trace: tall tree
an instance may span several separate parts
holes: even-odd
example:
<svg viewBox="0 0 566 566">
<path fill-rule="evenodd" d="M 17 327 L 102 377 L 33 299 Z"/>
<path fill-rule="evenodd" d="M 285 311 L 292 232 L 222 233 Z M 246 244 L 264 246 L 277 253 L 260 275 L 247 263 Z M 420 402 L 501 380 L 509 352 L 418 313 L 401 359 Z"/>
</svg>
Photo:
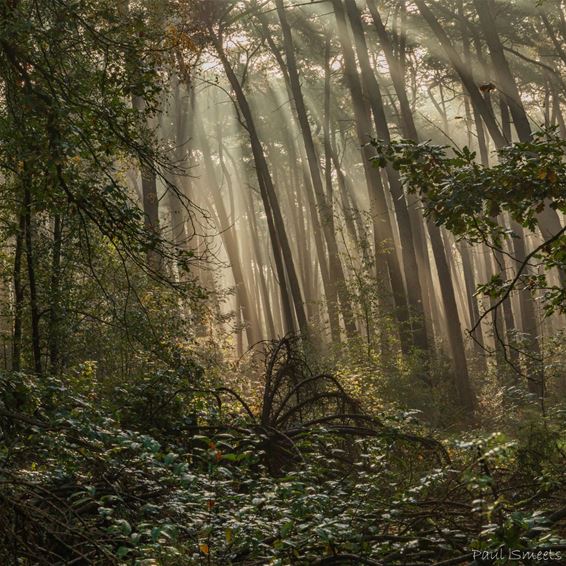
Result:
<svg viewBox="0 0 566 566">
<path fill-rule="evenodd" d="M 330 284 L 333 288 L 330 292 L 332 296 L 337 294 L 340 299 L 342 313 L 347 333 L 352 336 L 356 330 L 346 286 L 346 282 L 337 244 L 332 209 L 325 194 L 322 180 L 320 160 L 315 145 L 302 92 L 291 30 L 284 5 L 283 0 L 275 0 L 283 37 L 283 43 L 287 64 L 290 86 L 307 157 L 309 170 L 320 216 L 320 224 L 323 231 L 328 249 Z"/>
<path fill-rule="evenodd" d="M 399 231 L 402 262 L 404 270 L 404 277 L 411 317 L 410 323 L 412 328 L 414 345 L 419 349 L 428 350 L 428 339 L 426 330 L 421 283 L 422 278 L 417 260 L 414 242 L 413 224 L 421 221 L 416 214 L 411 218 L 399 175 L 390 164 L 386 168 L 389 186 L 396 215 L 397 226 Z M 370 63 L 361 16 L 357 6 L 355 0 L 345 0 L 346 11 L 349 17 L 353 37 L 361 73 L 365 96 L 369 101 L 373 116 L 377 137 L 390 144 L 391 139 L 380 88 Z"/>
<path fill-rule="evenodd" d="M 414 0 L 421 14 L 430 27 L 445 52 L 448 59 L 460 78 L 470 97 L 472 103 L 482 118 L 497 148 L 502 147 L 506 145 L 506 141 L 500 129 L 490 108 L 482 96 L 479 87 L 474 81 L 471 69 L 467 67 L 455 48 L 448 35 L 444 30 L 436 17 L 424 0 Z"/>
<path fill-rule="evenodd" d="M 251 301 L 248 286 L 245 282 L 237 240 L 226 209 L 223 196 L 220 192 L 220 186 L 212 159 L 211 148 L 197 107 L 194 118 L 197 142 L 202 152 L 206 175 L 206 180 L 208 187 L 207 194 L 212 196 L 212 200 L 218 217 L 218 227 L 221 232 L 233 275 L 236 289 L 235 289 L 243 324 L 247 338 L 248 348 L 258 341 L 258 317 L 254 303 Z M 217 158 L 223 160 L 222 155 Z"/>
<path fill-rule="evenodd" d="M 332 0 L 339 40 L 341 45 L 344 61 L 344 73 L 352 101 L 358 142 L 361 147 L 364 171 L 372 213 L 375 259 L 378 279 L 391 290 L 394 301 L 395 315 L 399 323 L 402 349 L 408 353 L 413 345 L 411 334 L 407 299 L 402 273 L 397 255 L 391 247 L 395 245 L 391 220 L 379 171 L 373 167 L 370 160 L 374 153 L 368 143 L 371 139 L 370 110 L 369 106 L 364 98 L 357 68 L 353 45 L 347 26 L 347 22 L 342 0 Z M 385 249 L 385 262 L 382 261 L 382 255 Z"/>
<path fill-rule="evenodd" d="M 235 93 L 238 106 L 244 118 L 249 135 L 258 177 L 258 183 L 269 225 L 271 241 L 281 289 L 287 329 L 291 331 L 297 329 L 290 309 L 292 304 L 297 321 L 299 330 L 304 334 L 308 334 L 308 325 L 300 288 L 282 213 L 265 156 L 255 124 L 252 112 L 241 84 L 229 61 L 223 46 L 222 40 L 213 29 L 209 29 L 210 37 L 230 83 Z"/>
<path fill-rule="evenodd" d="M 504 52 L 504 48 L 496 28 L 495 17 L 491 0 L 474 0 L 474 4 L 478 13 L 482 31 L 486 40 L 488 46 L 499 85 L 500 90 L 509 107 L 519 139 L 523 141 L 528 141 L 531 136 L 531 127 L 526 113 L 514 78 Z"/>
</svg>

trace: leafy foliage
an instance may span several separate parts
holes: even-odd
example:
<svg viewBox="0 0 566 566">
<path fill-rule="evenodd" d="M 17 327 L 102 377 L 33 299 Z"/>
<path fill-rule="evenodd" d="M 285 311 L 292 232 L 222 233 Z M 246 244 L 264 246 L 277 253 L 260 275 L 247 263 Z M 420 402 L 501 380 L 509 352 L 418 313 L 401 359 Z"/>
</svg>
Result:
<svg viewBox="0 0 566 566">
<path fill-rule="evenodd" d="M 492 298 L 504 298 L 520 284 L 521 288 L 542 291 L 547 314 L 566 311 L 566 298 L 563 287 L 554 283 L 547 275 L 556 268 L 563 273 L 566 269 L 566 239 L 563 228 L 551 234 L 544 233 L 544 213 L 547 208 L 565 213 L 566 209 L 564 178 L 566 172 L 564 158 L 566 143 L 554 130 L 537 132 L 531 141 L 513 144 L 498 151 L 499 163 L 490 167 L 483 166 L 476 161 L 476 155 L 465 146 L 463 150 L 433 145 L 428 142 L 398 141 L 386 144 L 377 141 L 373 144 L 379 152 L 374 163 L 382 168 L 389 162 L 402 173 L 407 189 L 420 195 L 424 204 L 424 212 L 439 225 L 444 226 L 456 235 L 473 243 L 483 243 L 502 251 L 503 241 L 519 236 L 497 217 L 507 213 L 512 221 L 532 232 L 543 231 L 545 240 L 524 258 L 515 258 L 518 264 L 516 274 L 510 279 L 499 273 L 479 290 Z M 533 263 L 540 268 L 537 273 L 526 273 L 525 268 Z"/>
<path fill-rule="evenodd" d="M 323 423 L 306 429 L 292 441 L 302 457 L 288 459 L 275 475 L 265 464 L 274 430 L 258 427 L 246 416 L 234 416 L 229 424 L 219 413 L 215 397 L 206 392 L 184 393 L 185 411 L 168 412 L 169 423 L 127 418 L 133 429 L 123 426 L 110 398 L 95 401 L 78 385 L 93 378 L 87 367 L 74 381 L 50 379 L 40 384 L 21 375 L 4 375 L 0 408 L 1 452 L 0 481 L 0 556 L 6 564 L 15 556 L 29 564 L 60 564 L 82 559 L 90 564 L 332 564 L 431 563 L 452 557 L 465 557 L 475 549 L 562 549 L 565 534 L 559 526 L 565 485 L 563 475 L 565 430 L 559 416 L 515 439 L 501 434 L 470 435 L 445 441 L 446 460 L 429 457 L 433 441 L 414 434 L 413 424 L 383 423 L 379 434 L 352 436 L 354 451 L 344 443 L 343 431 Z M 164 397 L 177 390 L 184 376 L 172 377 L 161 376 Z M 131 406 L 148 401 L 146 388 L 129 390 Z M 281 374 L 289 374 L 288 357 Z"/>
</svg>

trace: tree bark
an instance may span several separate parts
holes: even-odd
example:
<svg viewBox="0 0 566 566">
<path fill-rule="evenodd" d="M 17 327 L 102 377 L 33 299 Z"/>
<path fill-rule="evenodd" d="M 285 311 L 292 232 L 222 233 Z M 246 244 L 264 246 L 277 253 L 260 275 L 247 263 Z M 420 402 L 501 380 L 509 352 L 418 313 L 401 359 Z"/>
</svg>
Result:
<svg viewBox="0 0 566 566">
<path fill-rule="evenodd" d="M 378 10 L 376 0 L 367 0 L 367 2 L 377 34 L 387 62 L 395 92 L 399 102 L 401 120 L 401 124 L 404 136 L 410 139 L 417 140 L 418 135 L 406 89 L 404 71 L 401 61 L 395 56 L 393 45 L 384 25 Z"/>
<path fill-rule="evenodd" d="M 330 302 L 336 294 L 339 298 L 345 327 L 348 335 L 353 336 L 356 331 L 349 297 L 347 291 L 346 282 L 337 244 L 332 209 L 326 198 L 320 170 L 320 162 L 315 145 L 302 92 L 295 54 L 291 30 L 282 0 L 275 0 L 275 2 L 283 36 L 283 44 L 286 58 L 290 87 L 306 153 L 307 161 L 320 217 L 320 223 L 328 250 L 329 280 Z M 329 311 L 335 310 L 336 306 L 331 304 L 327 307 Z M 339 340 L 339 336 L 334 336 L 335 340 Z"/>
<path fill-rule="evenodd" d="M 61 335 L 61 329 L 60 325 L 61 321 L 61 259 L 62 247 L 63 225 L 61 215 L 58 213 L 54 215 L 53 224 L 53 235 L 52 252 L 50 290 L 50 303 L 49 320 L 48 343 L 50 370 L 53 375 L 57 374 L 59 370 Z"/>
<path fill-rule="evenodd" d="M 338 34 L 344 58 L 344 74 L 350 93 L 353 105 L 358 142 L 362 148 L 362 159 L 369 196 L 373 222 L 376 271 L 378 279 L 391 290 L 395 308 L 394 313 L 398 323 L 402 349 L 404 353 L 409 353 L 413 346 L 409 323 L 408 306 L 401 269 L 395 250 L 390 248 L 395 242 L 386 199 L 379 171 L 371 164 L 372 151 L 368 144 L 370 137 L 366 129 L 369 125 L 370 113 L 369 107 L 364 99 L 360 82 L 357 71 L 355 57 L 343 7 L 342 0 L 332 0 L 337 26 Z M 380 255 L 386 249 L 385 260 L 385 266 L 380 260 Z"/>
<path fill-rule="evenodd" d="M 386 169 L 400 237 L 401 254 L 410 313 L 410 321 L 413 337 L 413 342 L 416 347 L 424 351 L 428 350 L 428 340 L 424 317 L 425 317 L 421 287 L 421 277 L 415 251 L 413 229 L 406 199 L 398 172 L 389 164 Z M 345 0 L 346 7 L 352 30 L 366 96 L 370 104 L 378 137 L 387 143 L 391 143 L 391 138 L 379 85 L 370 64 L 362 21 L 355 0 Z M 418 217 L 412 220 L 419 223 Z"/>
<path fill-rule="evenodd" d="M 476 279 L 474 273 L 472 253 L 467 243 L 461 242 L 458 247 L 461 255 L 467 305 L 471 327 L 473 327 L 480 318 L 479 308 L 475 294 L 476 288 Z M 475 340 L 475 348 L 480 359 L 483 369 L 486 369 L 485 360 L 485 351 L 482 328 L 478 327 L 475 332 L 473 337 Z"/>
<path fill-rule="evenodd" d="M 381 47 L 385 56 L 394 88 L 399 104 L 401 130 L 405 138 L 418 141 L 419 137 L 406 87 L 405 72 L 406 67 L 404 59 L 405 55 L 404 50 L 398 50 L 397 55 L 393 42 L 384 25 L 376 4 L 375 0 L 367 0 L 368 5 Z M 429 340 L 434 339 L 434 332 L 432 322 L 433 310 L 434 293 L 432 289 L 431 266 L 428 248 L 426 230 L 423 220 L 417 209 L 418 201 L 409 199 L 407 203 L 414 233 L 414 244 L 417 251 L 417 259 L 421 276 L 421 292 L 424 303 L 425 317 L 425 321 L 428 325 L 427 331 Z"/>
<path fill-rule="evenodd" d="M 248 209 L 250 233 L 256 261 L 256 266 L 258 273 L 258 277 L 260 284 L 260 290 L 263 306 L 263 312 L 266 324 L 266 330 L 269 338 L 274 340 L 277 336 L 273 316 L 273 307 L 270 299 L 264 269 L 264 263 L 263 254 L 260 245 L 260 237 L 257 225 L 256 215 L 252 192 L 248 190 Z"/>
<path fill-rule="evenodd" d="M 142 201 L 145 218 L 144 217 L 145 228 L 153 237 L 158 238 L 160 234 L 159 217 L 159 202 L 157 188 L 157 180 L 155 171 L 152 165 L 148 163 L 140 162 L 142 194 Z M 147 262 L 150 269 L 155 273 L 160 273 L 162 269 L 162 257 L 157 249 L 153 248 L 147 251 Z M 143 112 L 146 104 L 142 96 L 133 96 L 132 101 L 133 107 L 139 112 Z"/>
<path fill-rule="evenodd" d="M 457 312 L 456 296 L 443 241 L 440 229 L 429 220 L 428 224 L 442 295 L 444 309 L 446 313 L 446 319 L 450 348 L 452 353 L 455 375 L 455 383 L 461 405 L 468 413 L 472 413 L 476 404 L 475 394 L 472 388 L 465 353 L 462 330 Z"/>
<path fill-rule="evenodd" d="M 287 288 L 287 277 L 289 293 L 292 299 L 299 330 L 304 335 L 308 335 L 308 326 L 300 289 L 283 218 L 263 150 L 255 126 L 252 113 L 241 85 L 225 53 L 221 40 L 211 31 L 211 35 L 215 49 L 224 67 L 226 74 L 235 93 L 239 108 L 242 113 L 249 134 L 258 177 L 258 182 L 270 230 L 270 235 L 279 278 L 279 282 L 282 292 L 282 300 L 285 313 L 287 330 L 294 331 L 296 327 L 290 312 L 290 304 Z"/>
<path fill-rule="evenodd" d="M 24 291 L 22 279 L 22 257 L 24 249 L 24 242 L 26 225 L 25 224 L 25 214 L 22 210 L 19 214 L 19 224 L 16 239 L 14 258 L 13 280 L 14 284 L 14 315 L 13 332 L 12 355 L 12 372 L 19 372 L 21 368 L 22 333 L 24 300 Z"/>
<path fill-rule="evenodd" d="M 532 133 L 529 121 L 520 97 L 516 82 L 511 72 L 495 23 L 495 16 L 493 12 L 491 0 L 473 0 L 479 17 L 481 27 L 488 46 L 498 82 L 498 88 L 508 105 L 519 139 L 524 142 L 530 140 Z"/>
<path fill-rule="evenodd" d="M 239 316 L 243 318 L 247 341 L 249 348 L 257 342 L 257 334 L 258 328 L 257 315 L 250 299 L 247 286 L 244 278 L 238 245 L 230 226 L 230 222 L 222 196 L 219 191 L 219 185 L 211 156 L 211 149 L 202 122 L 200 114 L 196 111 L 194 120 L 198 143 L 202 151 L 207 180 L 210 184 L 210 189 L 207 194 L 211 195 L 218 217 L 219 225 L 233 275 L 236 288 L 236 293 L 240 311 Z"/>
<path fill-rule="evenodd" d="M 30 187 L 24 186 L 24 208 L 25 238 L 29 293 L 30 303 L 32 339 L 32 348 L 35 373 L 39 376 L 43 375 L 41 355 L 40 319 L 37 289 L 35 265 L 32 219 L 32 201 Z"/>
</svg>

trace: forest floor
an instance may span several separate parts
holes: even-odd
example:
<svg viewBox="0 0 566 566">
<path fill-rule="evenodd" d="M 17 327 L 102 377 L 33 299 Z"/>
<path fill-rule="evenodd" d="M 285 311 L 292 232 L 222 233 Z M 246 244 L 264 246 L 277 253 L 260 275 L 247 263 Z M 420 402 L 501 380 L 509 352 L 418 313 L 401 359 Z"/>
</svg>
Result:
<svg viewBox="0 0 566 566">
<path fill-rule="evenodd" d="M 259 565 L 316 564 L 422 565 L 483 564 L 562 564 L 566 559 L 566 426 L 563 412 L 531 419 L 512 432 L 477 431 L 436 436 L 410 414 L 376 417 L 365 414 L 332 375 L 312 375 L 303 360 L 281 345 L 270 352 L 264 381 L 263 406 L 256 409 L 229 388 L 197 391 L 179 386 L 182 378 L 170 371 L 147 379 L 136 389 L 117 389 L 112 400 L 100 399 L 87 382 L 48 379 L 41 388 L 28 379 L 11 377 L 3 389 L 28 399 L 19 412 L 0 409 L 1 440 L 0 489 L 0 563 L 13 564 Z"/>
</svg>

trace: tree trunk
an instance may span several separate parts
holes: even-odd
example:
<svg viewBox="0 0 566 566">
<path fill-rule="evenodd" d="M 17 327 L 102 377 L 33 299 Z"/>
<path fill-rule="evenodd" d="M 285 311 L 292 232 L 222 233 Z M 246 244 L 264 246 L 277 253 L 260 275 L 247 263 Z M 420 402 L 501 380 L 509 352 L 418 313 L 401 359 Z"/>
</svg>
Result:
<svg viewBox="0 0 566 566">
<path fill-rule="evenodd" d="M 401 254 L 404 271 L 407 294 L 411 317 L 410 322 L 412 328 L 413 342 L 416 347 L 424 351 L 428 350 L 428 338 L 426 333 L 425 318 L 421 288 L 421 277 L 415 251 L 413 230 L 406 199 L 398 172 L 397 173 L 390 164 L 386 169 L 399 231 Z M 345 0 L 346 7 L 352 30 L 366 96 L 369 100 L 378 137 L 389 144 L 391 139 L 379 85 L 370 64 L 361 17 L 358 9 L 355 0 Z"/>
<path fill-rule="evenodd" d="M 461 242 L 458 247 L 461 255 L 467 305 L 471 327 L 473 327 L 480 318 L 479 308 L 475 294 L 476 288 L 476 279 L 474 274 L 472 254 L 470 249 L 467 243 Z M 481 325 L 476 330 L 473 336 L 475 340 L 474 344 L 482 366 L 485 370 L 485 349 Z"/>
<path fill-rule="evenodd" d="M 397 56 L 392 41 L 384 25 L 378 10 L 375 0 L 367 0 L 368 5 L 381 47 L 385 55 L 394 89 L 399 102 L 401 129 L 405 138 L 418 141 L 419 137 L 415 123 L 413 113 L 406 89 L 404 51 L 400 49 Z M 419 264 L 419 272 L 422 276 L 420 280 L 425 313 L 425 323 L 428 323 L 428 339 L 434 339 L 432 320 L 427 320 L 433 316 L 433 308 L 434 294 L 432 289 L 431 266 L 427 242 L 426 229 L 421 215 L 417 209 L 419 199 L 409 199 L 407 203 L 414 233 L 414 244 L 417 251 L 417 260 Z"/>
<path fill-rule="evenodd" d="M 500 112 L 501 116 L 502 132 L 507 141 L 510 143 L 513 141 L 511 127 L 511 120 L 509 112 L 509 108 L 507 103 L 504 97 L 500 95 Z"/>
<path fill-rule="evenodd" d="M 295 325 L 290 312 L 290 303 L 287 291 L 287 277 L 289 293 L 292 299 L 299 330 L 304 335 L 308 335 L 308 327 L 299 285 L 282 215 L 263 150 L 255 126 L 252 113 L 241 85 L 228 60 L 223 48 L 221 40 L 212 33 L 214 46 L 225 70 L 226 74 L 235 93 L 239 108 L 242 113 L 249 134 L 258 177 L 258 183 L 268 221 L 273 250 L 278 272 L 279 282 L 282 292 L 282 300 L 285 313 L 287 329 L 291 331 L 295 330 Z"/>
<path fill-rule="evenodd" d="M 452 65 L 470 96 L 471 102 L 482 118 L 493 140 L 497 147 L 502 147 L 506 145 L 506 141 L 500 130 L 490 109 L 486 103 L 473 79 L 472 71 L 464 63 L 453 46 L 448 36 L 432 12 L 426 4 L 424 0 L 414 0 L 421 14 L 428 24 L 438 40 Z"/>
<path fill-rule="evenodd" d="M 285 128 L 288 151 L 291 164 L 295 164 L 293 168 L 293 175 L 294 187 L 297 193 L 297 198 L 302 200 L 299 179 L 299 170 L 302 175 L 302 184 L 309 214 L 303 219 L 307 225 L 310 217 L 311 227 L 308 231 L 312 233 L 316 250 L 316 254 L 325 297 L 331 334 L 333 341 L 340 342 L 340 329 L 337 305 L 337 287 L 332 284 L 327 260 L 325 243 L 317 211 L 317 206 L 313 192 L 312 180 L 304 162 L 304 154 L 298 155 L 296 149 L 294 140 L 289 128 Z M 305 265 L 304 275 L 305 283 L 305 289 L 317 289 L 315 282 L 316 276 L 316 269 L 312 269 L 312 265 Z M 305 253 L 303 256 L 305 263 L 312 263 Z M 302 241 L 306 244 L 307 240 L 305 231 Z"/>
<path fill-rule="evenodd" d="M 152 165 L 148 163 L 140 162 L 142 194 L 142 200 L 145 217 L 144 221 L 146 230 L 154 237 L 158 238 L 160 234 L 159 219 L 159 202 L 157 188 L 157 180 L 155 171 Z M 160 273 L 162 269 L 162 257 L 157 249 L 152 248 L 147 251 L 147 262 L 151 271 L 155 273 Z M 142 96 L 133 96 L 132 101 L 133 107 L 139 112 L 143 112 L 146 104 Z"/>
<path fill-rule="evenodd" d="M 171 219 L 170 223 L 171 225 L 172 239 L 176 247 L 187 250 L 188 246 L 188 233 L 186 223 L 186 203 L 183 198 L 184 194 L 182 188 L 182 179 L 178 177 L 174 179 L 175 187 L 167 187 L 168 197 L 168 202 Z M 188 131 L 189 121 L 188 117 L 189 111 L 186 104 L 182 104 L 181 93 L 182 84 L 178 79 L 175 83 L 174 94 L 176 115 L 175 134 L 174 140 L 175 146 L 174 153 L 174 157 L 176 165 L 188 163 L 188 156 L 185 147 L 187 140 L 192 137 Z M 191 99 L 194 97 L 191 91 Z"/>
<path fill-rule="evenodd" d="M 273 310 L 272 302 L 270 299 L 265 274 L 263 270 L 264 266 L 264 261 L 260 243 L 260 236 L 258 231 L 255 207 L 252 192 L 248 190 L 248 210 L 250 233 L 256 261 L 256 265 L 258 272 L 258 277 L 260 284 L 260 290 L 263 306 L 263 312 L 266 323 L 266 330 L 268 335 L 268 339 L 276 339 L 276 333 L 272 310 Z"/>
<path fill-rule="evenodd" d="M 499 333 L 499 338 L 496 334 L 496 345 L 495 343 L 496 352 L 503 353 L 505 358 L 510 362 L 515 372 L 520 371 L 520 363 L 518 351 L 515 341 L 515 337 L 517 326 L 510 297 L 504 301 L 502 306 L 503 316 L 503 320 L 494 313 L 493 323 L 495 331 Z M 497 249 L 494 253 L 495 264 L 498 268 L 500 272 L 504 272 L 506 269 L 505 255 Z M 507 348 L 509 353 L 501 352 Z M 500 338 L 504 343 L 500 344 Z M 508 346 L 506 346 L 505 340 L 507 340 Z M 494 273 L 491 270 L 490 274 Z"/>
<path fill-rule="evenodd" d="M 544 397 L 544 366 L 542 360 L 542 354 L 539 336 L 534 300 L 529 289 L 523 289 L 519 291 L 519 298 L 521 317 L 521 326 L 522 330 L 525 335 L 524 354 L 525 358 L 533 363 L 526 363 L 527 368 L 528 390 L 539 398 Z M 515 257 L 518 262 L 524 262 L 527 254 L 524 232 L 523 227 L 514 221 L 511 221 L 511 228 L 519 237 L 513 238 L 512 243 Z"/>
<path fill-rule="evenodd" d="M 442 295 L 444 309 L 446 313 L 446 319 L 450 348 L 452 352 L 456 387 L 461 405 L 467 412 L 472 413 L 476 404 L 475 395 L 471 385 L 465 353 L 462 331 L 457 310 L 456 296 L 444 245 L 440 229 L 429 220 L 428 224 Z"/>
<path fill-rule="evenodd" d="M 472 104 L 472 113 L 476 131 L 477 139 L 477 145 L 480 156 L 480 162 L 485 166 L 489 166 L 489 156 L 484 125 L 479 112 L 476 106 Z M 467 68 L 474 69 L 471 55 L 470 40 L 466 24 L 462 22 L 462 27 L 461 31 L 462 35 L 463 62 Z M 463 1 L 460 0 L 458 7 L 458 13 L 462 21 L 465 22 L 465 17 Z M 464 86 L 463 93 L 465 98 L 466 112 L 469 112 L 470 101 L 469 96 Z M 473 81 L 476 82 L 472 69 L 470 73 Z"/>
<path fill-rule="evenodd" d="M 24 212 L 25 234 L 26 254 L 28 273 L 28 280 L 30 303 L 31 319 L 32 341 L 32 348 L 35 374 L 42 376 L 41 344 L 39 323 L 40 319 L 36 279 L 33 236 L 32 217 L 32 202 L 30 189 L 26 186 L 24 189 Z"/>
<path fill-rule="evenodd" d="M 12 372 L 19 372 L 21 368 L 22 333 L 24 300 L 24 291 L 22 279 L 22 259 L 24 244 L 25 231 L 26 227 L 24 210 L 19 213 L 19 224 L 16 236 L 16 244 L 15 248 L 13 277 L 14 287 L 14 318 L 13 333 L 12 356 Z"/>
<path fill-rule="evenodd" d="M 236 293 L 240 310 L 238 317 L 243 319 L 248 345 L 250 347 L 257 342 L 257 332 L 258 328 L 257 315 L 249 297 L 248 291 L 243 273 L 238 245 L 233 233 L 222 196 L 219 191 L 219 186 L 211 156 L 211 149 L 199 113 L 196 111 L 194 120 L 198 143 L 202 151 L 207 180 L 210 184 L 207 194 L 212 196 L 214 204 L 218 217 L 219 225 L 233 275 L 236 288 Z"/>
<path fill-rule="evenodd" d="M 519 139 L 524 142 L 530 140 L 532 134 L 530 124 L 519 94 L 516 82 L 512 74 L 500 39 L 495 24 L 495 17 L 492 10 L 492 4 L 491 0 L 474 0 L 474 4 L 479 17 L 481 27 L 488 46 L 496 75 L 499 84 L 498 87 L 509 107 Z"/>
<path fill-rule="evenodd" d="M 344 73 L 353 104 L 358 141 L 362 148 L 362 158 L 371 207 L 374 232 L 374 241 L 376 264 L 376 271 L 378 279 L 391 290 L 395 308 L 395 316 L 398 322 L 402 349 L 404 353 L 409 353 L 413 346 L 409 323 L 408 306 L 401 269 L 396 252 L 390 247 L 394 245 L 393 230 L 379 171 L 371 164 L 372 151 L 368 144 L 370 137 L 366 131 L 369 126 L 370 112 L 369 108 L 363 97 L 362 90 L 357 72 L 355 57 L 343 7 L 341 0 L 332 0 L 337 26 L 338 34 L 344 57 Z M 380 260 L 380 255 L 386 249 L 386 262 L 384 266 Z"/>
<path fill-rule="evenodd" d="M 48 342 L 50 370 L 53 375 L 57 374 L 59 370 L 60 347 L 61 341 L 61 329 L 60 325 L 61 321 L 60 311 L 61 307 L 60 303 L 61 299 L 61 258 L 63 226 L 60 214 L 55 214 L 53 221 L 53 233 L 50 294 L 49 328 L 48 335 Z"/>
<path fill-rule="evenodd" d="M 367 2 L 377 34 L 387 62 L 393 85 L 399 102 L 402 125 L 401 123 L 404 136 L 410 139 L 417 140 L 418 136 L 411 107 L 406 90 L 403 66 L 400 60 L 395 56 L 393 46 L 382 20 L 378 10 L 376 0 L 367 0 Z"/>
<path fill-rule="evenodd" d="M 346 332 L 351 336 L 355 334 L 356 330 L 354 322 L 343 269 L 337 245 L 332 208 L 327 201 L 321 177 L 320 163 L 315 146 L 300 83 L 291 30 L 285 11 L 282 0 L 275 0 L 283 36 L 283 42 L 286 58 L 290 87 L 306 153 L 310 175 L 320 217 L 320 223 L 328 250 L 329 269 L 330 301 L 335 295 L 339 296 Z M 328 307 L 330 311 L 336 309 L 335 304 Z"/>
</svg>

